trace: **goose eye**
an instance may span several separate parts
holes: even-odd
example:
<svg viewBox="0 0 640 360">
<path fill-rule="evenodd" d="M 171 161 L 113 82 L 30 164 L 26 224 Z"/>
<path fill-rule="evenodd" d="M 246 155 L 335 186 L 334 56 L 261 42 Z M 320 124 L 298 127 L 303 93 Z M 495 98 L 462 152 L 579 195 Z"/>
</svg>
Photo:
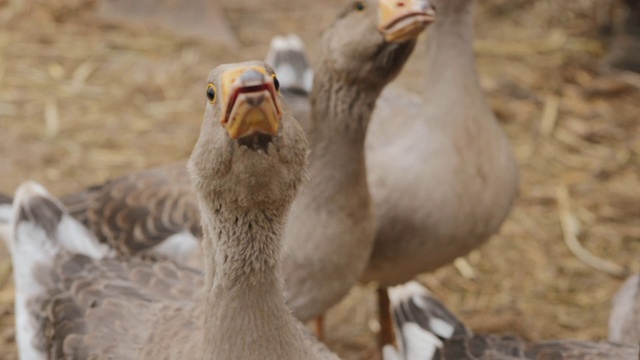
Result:
<svg viewBox="0 0 640 360">
<path fill-rule="evenodd" d="M 212 104 L 214 102 L 216 97 L 216 93 L 215 88 L 213 84 L 208 84 L 207 87 L 207 97 Z"/>
<path fill-rule="evenodd" d="M 354 5 L 354 8 L 358 11 L 362 11 L 366 8 L 365 7 L 364 3 L 360 2 L 356 2 Z"/>
<path fill-rule="evenodd" d="M 271 75 L 273 80 L 274 86 L 276 91 L 279 91 L 280 89 L 280 83 L 275 74 L 273 74 Z"/>
</svg>

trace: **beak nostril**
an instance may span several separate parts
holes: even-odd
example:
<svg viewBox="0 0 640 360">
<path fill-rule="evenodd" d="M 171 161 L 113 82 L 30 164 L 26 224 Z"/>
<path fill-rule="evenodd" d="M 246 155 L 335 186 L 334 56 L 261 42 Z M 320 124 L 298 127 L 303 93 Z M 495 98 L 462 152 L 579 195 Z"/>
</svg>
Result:
<svg viewBox="0 0 640 360">
<path fill-rule="evenodd" d="M 400 7 L 404 7 L 405 5 L 405 3 L 401 1 L 399 2 L 397 2 L 397 6 Z"/>
<path fill-rule="evenodd" d="M 265 99 L 265 97 L 263 94 L 259 94 L 261 95 L 251 96 L 247 97 L 246 102 L 252 107 L 257 107 L 262 104 L 262 103 Z"/>
</svg>

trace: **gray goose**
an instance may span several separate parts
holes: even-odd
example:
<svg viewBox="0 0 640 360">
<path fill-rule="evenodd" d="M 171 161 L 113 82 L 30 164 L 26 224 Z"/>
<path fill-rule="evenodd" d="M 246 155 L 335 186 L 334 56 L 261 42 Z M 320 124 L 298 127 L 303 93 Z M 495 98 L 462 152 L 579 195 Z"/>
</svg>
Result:
<svg viewBox="0 0 640 360">
<path fill-rule="evenodd" d="M 387 87 L 379 99 L 367 134 L 366 145 L 366 165 L 369 184 L 376 211 L 377 226 L 374 246 L 370 261 L 362 278 L 364 282 L 374 281 L 378 283 L 379 305 L 381 325 L 381 344 L 393 343 L 386 287 L 408 281 L 418 274 L 436 269 L 471 251 L 482 244 L 499 229 L 517 195 L 518 177 L 516 163 L 508 140 L 485 101 L 476 70 L 473 49 L 473 0 L 442 0 L 434 2 L 438 9 L 438 19 L 432 27 L 427 38 L 426 82 L 422 94 L 415 94 L 394 86 Z M 294 110 L 305 129 L 305 111 Z"/>
<path fill-rule="evenodd" d="M 389 346 L 385 347 L 385 359 L 410 360 L 506 360 L 546 359 L 567 360 L 596 360 L 609 359 L 613 360 L 638 359 L 640 354 L 637 343 L 630 345 L 608 342 L 595 342 L 576 340 L 553 340 L 538 342 L 529 342 L 513 336 L 499 335 L 481 335 L 475 334 L 425 288 L 416 282 L 411 282 L 391 288 L 389 294 L 399 341 L 399 351 Z"/>
<path fill-rule="evenodd" d="M 279 269 L 281 240 L 288 211 L 304 179 L 308 147 L 304 132 L 283 103 L 273 70 L 261 61 L 218 66 L 210 73 L 207 88 L 208 103 L 199 137 L 188 166 L 202 216 L 205 275 L 169 261 L 152 262 L 141 259 L 100 259 L 108 247 L 87 236 L 90 232 L 66 212 L 63 205 L 35 183 L 27 182 L 19 188 L 14 206 L 14 233 L 10 246 L 16 284 L 17 335 L 21 359 L 338 359 L 314 339 L 290 313 L 284 302 L 282 279 Z M 93 250 L 79 255 L 67 239 L 81 237 Z"/>
<path fill-rule="evenodd" d="M 351 1 L 321 38 L 322 49 L 311 94 L 311 116 L 305 121 L 311 149 L 309 171 L 311 180 L 293 204 L 291 217 L 284 232 L 282 265 L 287 303 L 297 318 L 306 321 L 319 315 L 342 298 L 360 276 L 368 261 L 372 246 L 374 231 L 374 216 L 366 179 L 364 149 L 365 134 L 377 98 L 385 85 L 395 77 L 413 50 L 417 37 L 433 19 L 434 12 L 426 0 L 410 0 L 402 2 L 386 0 Z M 121 253 L 137 253 L 147 249 L 178 260 L 189 257 L 176 249 L 193 249 L 192 240 L 199 236 L 194 224 L 199 222 L 193 195 L 184 194 L 186 173 L 182 164 L 167 168 L 129 175 L 81 193 L 62 198 L 62 202 L 103 242 L 107 243 Z"/>
<path fill-rule="evenodd" d="M 517 195 L 518 179 L 517 167 L 509 142 L 485 100 L 478 78 L 473 50 L 473 17 L 475 0 L 441 0 L 434 2 L 438 9 L 438 20 L 431 29 L 427 39 L 426 80 L 422 93 L 418 95 L 389 86 L 380 98 L 367 135 L 366 146 L 368 179 L 376 210 L 377 229 L 374 247 L 370 261 L 361 280 L 377 282 L 383 330 L 389 328 L 385 323 L 385 310 L 387 302 L 386 287 L 408 281 L 418 274 L 436 269 L 466 254 L 486 241 L 499 230 Z M 382 343 L 391 341 L 389 334 L 382 331 Z"/>
<path fill-rule="evenodd" d="M 623 284 L 613 298 L 612 303 L 612 307 L 609 319 L 608 337 L 609 341 L 620 342 L 632 344 L 636 344 L 640 343 L 640 275 L 636 274 L 629 277 Z"/>
</svg>

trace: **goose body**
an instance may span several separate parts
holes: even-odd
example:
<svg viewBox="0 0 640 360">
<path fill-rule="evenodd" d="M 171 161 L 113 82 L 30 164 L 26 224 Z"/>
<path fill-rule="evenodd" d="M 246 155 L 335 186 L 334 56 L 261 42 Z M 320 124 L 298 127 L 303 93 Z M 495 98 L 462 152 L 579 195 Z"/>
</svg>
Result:
<svg viewBox="0 0 640 360">
<path fill-rule="evenodd" d="M 332 359 L 338 359 L 305 331 L 285 306 L 280 269 L 280 241 L 288 210 L 304 178 L 308 146 L 303 132 L 274 89 L 273 71 L 261 61 L 222 66 L 210 72 L 208 90 L 209 99 L 200 135 L 189 162 L 189 169 L 202 218 L 205 275 L 167 260 L 153 261 L 138 258 L 109 260 L 103 253 L 113 250 L 91 236 L 89 231 L 65 211 L 64 205 L 35 183 L 27 183 L 19 188 L 14 202 L 13 233 L 10 244 L 16 287 L 17 338 L 22 359 Z M 86 236 L 84 251 L 71 247 L 65 239 Z M 258 118 L 254 115 L 257 108 L 263 114 Z"/>
<path fill-rule="evenodd" d="M 351 3 L 344 9 L 333 24 L 323 35 L 321 42 L 323 48 L 310 96 L 311 102 L 305 123 L 311 148 L 309 174 L 310 180 L 292 206 L 291 216 L 284 231 L 282 265 L 287 303 L 299 320 L 308 320 L 319 315 L 342 298 L 359 278 L 367 264 L 372 248 L 375 228 L 373 208 L 367 184 L 364 151 L 365 134 L 377 98 L 385 85 L 395 77 L 413 50 L 416 38 L 433 19 L 433 12 L 427 0 L 413 0 L 402 3 L 386 0 L 369 0 Z M 188 178 L 182 164 L 171 167 L 132 174 L 79 194 L 70 195 L 62 199 L 76 217 L 98 234 L 100 240 L 109 244 L 123 255 L 151 252 L 180 261 L 191 258 L 193 243 L 200 235 L 194 194 L 190 194 L 187 186 Z"/>
<path fill-rule="evenodd" d="M 458 360 L 523 360 L 527 359 L 588 360 L 614 359 L 619 360 L 629 360 L 638 359 L 640 353 L 637 343 L 632 345 L 608 342 L 596 342 L 576 340 L 553 340 L 538 342 L 529 342 L 513 336 L 499 335 L 481 335 L 475 334 L 425 288 L 413 280 L 412 282 L 389 289 L 391 305 L 400 344 L 399 351 L 389 347 L 385 348 L 385 359 L 424 360 L 436 359 L 441 360 L 453 359 Z"/>
</svg>

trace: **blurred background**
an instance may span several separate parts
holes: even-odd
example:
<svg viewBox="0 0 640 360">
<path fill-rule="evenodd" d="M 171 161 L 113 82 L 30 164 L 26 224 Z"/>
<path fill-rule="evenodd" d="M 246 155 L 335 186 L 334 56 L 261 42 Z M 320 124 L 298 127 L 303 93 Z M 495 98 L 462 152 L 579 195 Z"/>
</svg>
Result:
<svg viewBox="0 0 640 360">
<path fill-rule="evenodd" d="M 512 142 L 521 170 L 521 195 L 500 233 L 486 245 L 453 265 L 419 278 L 477 332 L 510 333 L 534 340 L 554 338 L 604 339 L 611 298 L 626 271 L 640 272 L 640 74 L 611 70 L 606 64 L 616 31 L 625 20 L 623 0 L 481 0 L 476 13 L 476 51 L 482 84 L 493 108 Z M 312 64 L 319 36 L 345 4 L 345 0 L 237 0 L 141 1 L 93 0 L 0 0 L 0 192 L 12 193 L 21 181 L 34 178 L 59 195 L 124 173 L 187 158 L 198 135 L 205 98 L 205 77 L 209 70 L 220 63 L 264 58 L 272 36 L 296 31 L 307 44 Z M 328 313 L 327 344 L 346 359 L 365 359 L 371 356 L 377 324 L 372 320 L 375 302 L 373 289 L 357 286 L 341 304 Z M 9 255 L 0 244 L 0 359 L 16 359 L 13 324 L 13 288 Z M 589 252 L 623 267 L 613 275 L 596 269 L 575 257 L 564 242 L 575 236 Z M 422 83 L 423 41 L 397 81 L 417 91 Z"/>
</svg>

